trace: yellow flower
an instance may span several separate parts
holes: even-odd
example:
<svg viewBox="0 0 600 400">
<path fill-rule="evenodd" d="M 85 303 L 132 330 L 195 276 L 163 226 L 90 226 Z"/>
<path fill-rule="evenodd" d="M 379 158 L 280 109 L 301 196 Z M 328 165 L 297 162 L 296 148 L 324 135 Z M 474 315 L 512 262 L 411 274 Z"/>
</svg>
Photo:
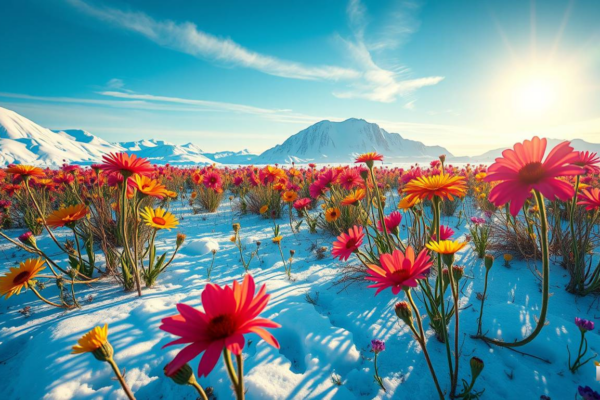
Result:
<svg viewBox="0 0 600 400">
<path fill-rule="evenodd" d="M 156 229 L 165 229 L 169 230 L 176 227 L 178 224 L 178 219 L 174 215 L 159 207 L 153 210 L 151 207 L 145 207 L 144 211 L 140 212 L 140 215 L 146 224 L 148 226 L 152 227 Z"/>
<path fill-rule="evenodd" d="M 233 243 L 236 242 L 236 236 L 231 236 L 229 240 Z"/>
<path fill-rule="evenodd" d="M 31 282 L 41 270 L 45 269 L 44 264 L 44 260 L 40 258 L 36 259 L 29 259 L 19 264 L 19 267 L 15 268 L 10 268 L 9 272 L 0 277 L 0 297 L 3 296 L 7 299 L 15 294 L 18 295 L 22 289 L 30 287 Z"/>
<path fill-rule="evenodd" d="M 267 205 L 263 205 L 260 209 L 259 211 L 261 215 L 262 214 L 263 214 L 267 212 L 268 211 L 268 207 Z"/>
<path fill-rule="evenodd" d="M 112 358 L 113 354 L 113 349 L 108 340 L 108 327 L 106 323 L 103 327 L 97 326 L 85 334 L 78 340 L 77 345 L 73 346 L 71 354 L 75 354 L 92 353 L 97 360 L 106 361 Z"/>
<path fill-rule="evenodd" d="M 454 254 L 459 251 L 468 244 L 465 242 L 459 242 L 459 240 L 451 241 L 453 240 L 442 240 L 438 242 L 432 241 L 425 245 L 429 250 L 433 251 L 439 254 Z"/>
<path fill-rule="evenodd" d="M 281 240 L 282 240 L 282 236 L 277 236 L 273 238 L 272 239 L 272 243 L 276 244 L 280 244 Z"/>
<path fill-rule="evenodd" d="M 325 213 L 325 217 L 326 221 L 330 223 L 335 221 L 339 218 L 341 214 L 340 209 L 336 207 L 331 207 L 333 208 L 328 208 Z"/>
<path fill-rule="evenodd" d="M 511 254 L 507 253 L 503 255 L 504 261 L 508 263 L 508 262 L 512 261 L 513 257 Z"/>
<path fill-rule="evenodd" d="M 475 179 L 478 181 L 482 181 L 487 175 L 487 173 L 483 172 L 479 172 L 481 173 L 476 174 Z"/>
</svg>

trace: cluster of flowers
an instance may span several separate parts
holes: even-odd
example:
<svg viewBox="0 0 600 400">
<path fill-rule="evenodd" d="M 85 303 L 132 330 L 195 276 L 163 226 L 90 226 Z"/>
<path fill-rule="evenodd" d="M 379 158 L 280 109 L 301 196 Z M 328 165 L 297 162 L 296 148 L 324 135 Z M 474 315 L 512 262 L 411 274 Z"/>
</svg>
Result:
<svg viewBox="0 0 600 400">
<path fill-rule="evenodd" d="M 590 267 L 591 234 L 600 217 L 599 159 L 596 155 L 574 151 L 568 142 L 558 145 L 546 155 L 547 140 L 536 137 L 507 150 L 489 167 L 468 165 L 462 168 L 447 165 L 443 156 L 425 168 L 414 166 L 408 169 L 375 166 L 384 159 L 379 153 L 366 153 L 357 158 L 354 167 L 296 167 L 182 168 L 152 166 L 147 160 L 121 153 L 105 156 L 103 162 L 88 169 L 69 165 L 54 171 L 13 164 L 0 173 L 0 221 L 4 227 L 25 224 L 31 231 L 15 240 L 0 231 L 0 236 L 36 256 L 0 277 L 0 294 L 9 297 L 27 287 L 45 303 L 62 307 L 77 307 L 74 286 L 95 281 L 94 274 L 116 273 L 125 288 L 141 294 L 142 282 L 151 287 L 175 257 L 186 236 L 179 233 L 171 256 L 156 254 L 155 240 L 159 231 L 177 228 L 178 220 L 169 210 L 170 201 L 189 198 L 189 206 L 209 212 L 217 210 L 228 191 L 231 207 L 242 213 L 251 212 L 273 220 L 273 243 L 278 244 L 286 274 L 291 277 L 292 252 L 286 262 L 280 243 L 279 226 L 276 222 L 287 208 L 291 231 L 296 233 L 305 221 L 311 234 L 319 228 L 338 236 L 332 247 L 332 256 L 346 262 L 353 256 L 362 264 L 362 275 L 379 294 L 390 288 L 393 295 L 405 295 L 395 304 L 395 315 L 407 325 L 424 353 L 439 398 L 446 396 L 434 365 L 430 359 L 422 312 L 426 313 L 438 340 L 444 344 L 448 363 L 450 398 L 478 398 L 482 392 L 473 388 L 485 365 L 477 356 L 470 359 L 471 378 L 459 387 L 460 287 L 465 267 L 455 264 L 455 254 L 472 242 L 475 253 L 485 260 L 486 279 L 477 332 L 474 337 L 498 346 L 517 347 L 533 341 L 545 325 L 549 299 L 549 257 L 553 250 L 571 266 L 569 290 L 581 295 L 600 291 L 600 266 Z M 221 354 L 238 400 L 244 397 L 242 349 L 245 343 L 244 334 L 255 333 L 277 348 L 277 340 L 263 328 L 278 328 L 278 323 L 258 317 L 268 303 L 264 285 L 256 295 L 254 282 L 248 268 L 260 245 L 245 259 L 239 223 L 234 223 L 232 241 L 237 246 L 246 275 L 242 284 L 222 287 L 208 283 L 202 294 L 203 312 L 183 304 L 177 306 L 179 314 L 164 320 L 161 329 L 180 338 L 169 345 L 187 345 L 164 370 L 175 382 L 194 386 L 202 398 L 207 398 L 187 363 L 203 352 L 198 372 L 203 377 L 212 371 Z M 489 251 L 503 248 L 492 240 L 497 225 L 521 246 L 523 233 L 542 263 L 542 306 L 536 326 L 524 339 L 507 341 L 482 335 L 483 308 L 487 290 L 487 278 L 495 260 Z M 133 398 L 114 362 L 106 326 L 96 328 L 82 338 L 73 352 L 91 352 L 97 359 L 110 363 L 129 398 Z M 453 215 L 460 206 L 459 223 L 466 212 L 467 196 L 479 214 L 470 218 L 470 238 L 458 240 L 453 229 L 442 224 L 442 216 Z M 43 230 L 68 257 L 68 266 L 62 266 L 38 247 L 35 239 Z M 40 294 L 37 279 L 54 279 L 61 292 L 61 304 L 51 302 Z M 583 338 L 577 359 L 568 366 L 574 371 L 589 360 L 583 361 L 587 345 L 584 335 L 589 325 L 578 322 Z M 386 349 L 384 342 L 374 341 L 375 381 L 385 390 L 384 384 L 377 371 L 377 355 Z M 106 261 L 103 271 L 95 262 L 94 241 L 99 242 Z M 72 239 L 61 243 L 52 231 L 65 227 L 72 233 Z M 521 248 L 504 255 L 505 266 L 516 256 L 527 256 Z M 397 204 L 397 209 L 386 215 L 386 204 Z M 46 264 L 52 275 L 40 274 Z M 454 333 L 447 329 L 454 318 Z M 561 221 L 566 219 L 569 223 L 565 231 Z"/>
</svg>

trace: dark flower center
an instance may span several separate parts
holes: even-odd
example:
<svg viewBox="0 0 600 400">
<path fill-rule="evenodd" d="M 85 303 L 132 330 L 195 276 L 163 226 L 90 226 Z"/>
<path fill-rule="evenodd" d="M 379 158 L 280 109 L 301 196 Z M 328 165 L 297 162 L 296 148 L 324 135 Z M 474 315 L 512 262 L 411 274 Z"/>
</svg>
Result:
<svg viewBox="0 0 600 400">
<path fill-rule="evenodd" d="M 232 335 L 235 331 L 235 322 L 232 316 L 224 314 L 225 315 L 220 315 L 210 320 L 207 330 L 209 335 L 212 339 L 223 339 Z"/>
<path fill-rule="evenodd" d="M 350 238 L 346 243 L 346 249 L 354 249 L 356 247 L 357 239 L 355 238 Z"/>
<path fill-rule="evenodd" d="M 409 278 L 410 276 L 411 275 L 409 270 L 402 269 L 394 271 L 392 275 L 396 281 L 401 282 L 402 282 Z"/>
<path fill-rule="evenodd" d="M 28 281 L 30 277 L 30 271 L 22 271 L 24 272 L 20 272 L 13 280 L 13 284 L 18 285 L 20 285 Z"/>
<path fill-rule="evenodd" d="M 539 182 L 543 179 L 545 175 L 545 171 L 542 162 L 532 162 L 527 164 L 519 170 L 518 174 L 520 182 L 527 184 L 534 184 Z"/>
</svg>

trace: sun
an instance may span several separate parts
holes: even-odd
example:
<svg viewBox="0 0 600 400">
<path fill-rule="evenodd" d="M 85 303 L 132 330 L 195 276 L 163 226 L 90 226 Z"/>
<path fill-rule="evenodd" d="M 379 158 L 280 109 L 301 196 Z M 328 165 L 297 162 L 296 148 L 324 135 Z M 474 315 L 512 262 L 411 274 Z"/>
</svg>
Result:
<svg viewBox="0 0 600 400">
<path fill-rule="evenodd" d="M 548 112 L 556 105 L 561 94 L 561 84 L 560 80 L 542 73 L 538 73 L 524 78 L 522 82 L 519 82 L 514 89 L 513 99 L 515 110 L 526 114 L 537 115 Z"/>
<path fill-rule="evenodd" d="M 570 65 L 562 65 L 556 62 L 542 64 L 533 62 L 528 64 L 519 63 L 506 66 L 499 75 L 492 93 L 493 101 L 490 105 L 494 108 L 496 116 L 504 121 L 509 120 L 515 123 L 522 124 L 537 123 L 542 121 L 551 122 L 570 113 L 579 98 L 577 78 L 578 74 L 577 69 Z"/>
</svg>

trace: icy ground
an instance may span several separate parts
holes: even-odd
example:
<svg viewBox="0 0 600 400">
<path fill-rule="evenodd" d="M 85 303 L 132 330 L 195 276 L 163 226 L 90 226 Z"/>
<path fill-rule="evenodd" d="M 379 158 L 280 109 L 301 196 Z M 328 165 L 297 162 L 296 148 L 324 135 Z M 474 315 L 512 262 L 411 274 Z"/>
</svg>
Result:
<svg viewBox="0 0 600 400">
<path fill-rule="evenodd" d="M 266 283 L 271 299 L 263 316 L 274 320 L 284 327 L 272 331 L 282 345 L 279 351 L 250 334 L 244 351 L 247 399 L 414 399 L 435 399 L 435 390 L 420 348 L 392 310 L 397 298 L 388 290 L 377 296 L 362 283 L 341 291 L 341 286 L 332 286 L 339 278 L 339 262 L 332 260 L 328 251 L 324 259 L 317 259 L 314 247 L 330 246 L 335 238 L 321 233 L 311 236 L 304 225 L 300 234 L 292 235 L 284 217 L 281 221 L 284 255 L 294 248 L 293 281 L 287 281 L 276 245 L 272 244 L 272 222 L 257 216 L 233 216 L 228 201 L 224 202 L 217 213 L 192 215 L 174 202 L 173 209 L 180 219 L 179 230 L 187 235 L 186 244 L 154 289 L 145 289 L 142 299 L 107 280 L 88 288 L 81 285 L 78 293 L 83 309 L 65 312 L 44 305 L 29 292 L 0 301 L 0 399 L 123 399 L 124 395 L 107 364 L 98 362 L 90 355 L 71 355 L 70 350 L 80 336 L 95 326 L 109 323 L 109 338 L 116 351 L 115 358 L 138 399 L 196 399 L 195 392 L 191 387 L 178 386 L 163 376 L 162 368 L 177 352 L 178 348 L 161 349 L 172 337 L 158 329 L 161 318 L 176 314 L 175 304 L 182 302 L 200 308 L 200 293 L 207 283 L 206 270 L 212 257 L 209 249 L 219 247 L 211 282 L 223 285 L 241 278 L 243 270 L 237 250 L 230 241 L 232 221 L 240 222 L 247 255 L 261 241 L 260 258 L 252 261 L 250 269 L 258 284 Z M 485 388 L 483 399 L 539 399 L 542 394 L 556 400 L 573 399 L 578 385 L 588 385 L 599 391 L 592 362 L 573 375 L 567 368 L 567 343 L 574 352 L 579 344 L 579 332 L 573 321 L 576 316 L 597 321 L 600 311 L 595 297 L 576 298 L 563 290 L 568 274 L 558 265 L 552 265 L 549 323 L 533 343 L 518 349 L 531 355 L 524 355 L 505 349 L 489 346 L 468 336 L 476 332 L 480 305 L 476 292 L 483 292 L 483 262 L 475 258 L 469 246 L 457 258 L 457 264 L 466 266 L 467 283 L 462 291 L 461 330 L 465 333 L 462 342 L 461 377 L 469 380 L 469 358 L 474 355 L 484 360 L 485 368 L 476 385 L 477 390 Z M 527 264 L 513 261 L 510 270 L 499 259 L 492 268 L 484 318 L 484 331 L 496 333 L 507 340 L 514 340 L 534 325 L 541 301 L 540 285 Z M 220 362 L 210 376 L 199 381 L 205 387 L 213 387 L 218 400 L 232 397 L 224 367 Z M 444 346 L 429 334 L 429 348 L 444 391 L 449 389 Z M 373 381 L 371 339 L 385 340 L 387 348 L 379 357 L 380 372 L 387 390 L 385 394 Z M 25 258 L 26 254 L 2 242 L 0 246 L 0 272 Z M 162 232 L 157 241 L 164 250 L 174 247 L 175 233 Z M 588 334 L 590 356 L 600 349 L 598 330 Z M 43 235 L 37 242 L 52 253 L 49 239 Z M 56 289 L 52 286 L 42 292 L 51 299 L 56 299 Z M 25 316 L 18 311 L 31 305 L 31 316 Z M 14 238 L 23 231 L 14 230 L 6 232 Z M 465 235 L 466 226 L 457 229 L 457 235 Z M 454 228 L 457 219 L 443 221 Z M 198 358 L 190 363 L 196 370 Z M 307 302 L 307 295 L 317 303 Z M 332 377 L 340 377 L 340 385 Z"/>
</svg>

